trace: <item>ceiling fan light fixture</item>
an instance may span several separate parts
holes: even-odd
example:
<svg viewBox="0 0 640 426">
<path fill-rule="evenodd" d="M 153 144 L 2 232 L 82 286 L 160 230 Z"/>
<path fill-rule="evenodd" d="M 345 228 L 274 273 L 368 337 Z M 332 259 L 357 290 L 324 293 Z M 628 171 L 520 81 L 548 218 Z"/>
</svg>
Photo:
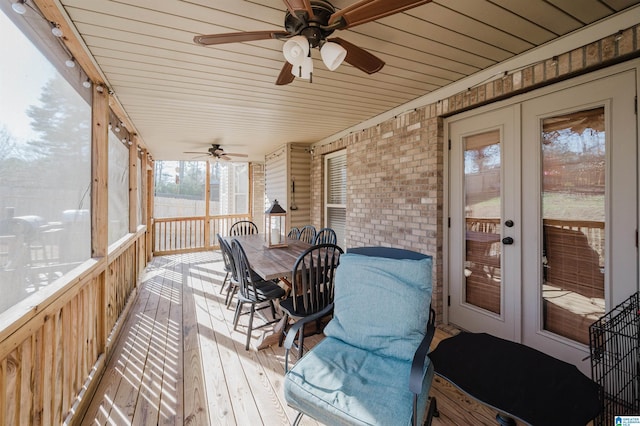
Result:
<svg viewBox="0 0 640 426">
<path fill-rule="evenodd" d="M 25 5 L 26 1 L 24 0 L 19 0 L 12 4 L 12 8 L 14 12 L 19 14 L 22 15 L 26 13 L 26 9 Z"/>
<path fill-rule="evenodd" d="M 310 80 L 313 72 L 313 61 L 311 56 L 305 57 L 300 65 L 297 65 L 292 68 L 291 73 L 295 76 L 303 79 Z"/>
<path fill-rule="evenodd" d="M 308 56 L 310 47 L 308 40 L 303 36 L 298 35 L 291 38 L 283 45 L 283 53 L 286 60 L 290 63 L 295 66 L 300 66 L 305 60 Z"/>
<path fill-rule="evenodd" d="M 320 50 L 321 56 L 324 63 L 327 68 L 331 71 L 336 70 L 341 64 L 344 60 L 347 54 L 347 50 L 338 43 L 330 42 L 326 42 Z"/>
</svg>

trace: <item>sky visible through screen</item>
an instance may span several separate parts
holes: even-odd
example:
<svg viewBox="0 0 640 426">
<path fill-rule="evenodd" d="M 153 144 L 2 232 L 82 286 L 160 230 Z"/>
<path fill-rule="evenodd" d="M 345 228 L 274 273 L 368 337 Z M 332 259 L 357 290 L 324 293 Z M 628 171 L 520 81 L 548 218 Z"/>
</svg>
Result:
<svg viewBox="0 0 640 426">
<path fill-rule="evenodd" d="M 4 128 L 11 135 L 14 142 L 21 143 L 37 137 L 36 133 L 30 127 L 30 119 L 25 112 L 30 105 L 40 105 L 39 97 L 42 89 L 46 82 L 54 76 L 55 69 L 4 13 L 0 11 L 0 37 L 3 41 L 0 45 L 0 55 L 3 59 L 0 68 L 0 129 Z"/>
</svg>

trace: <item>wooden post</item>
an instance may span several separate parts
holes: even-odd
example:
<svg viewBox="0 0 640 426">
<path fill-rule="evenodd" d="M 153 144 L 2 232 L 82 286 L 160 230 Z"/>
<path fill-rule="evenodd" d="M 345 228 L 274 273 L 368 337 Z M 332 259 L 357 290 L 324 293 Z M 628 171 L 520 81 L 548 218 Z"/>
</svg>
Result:
<svg viewBox="0 0 640 426">
<path fill-rule="evenodd" d="M 138 155 L 138 147 L 137 136 L 131 134 L 130 138 L 129 153 L 129 233 L 136 233 L 138 225 L 138 190 L 139 192 L 138 183 L 138 167 L 137 163 Z"/>
<path fill-rule="evenodd" d="M 151 261 L 153 255 L 154 233 L 154 228 L 153 217 L 154 213 L 153 209 L 154 201 L 154 162 L 150 159 L 146 169 L 147 189 L 147 260 Z"/>
<path fill-rule="evenodd" d="M 108 158 L 109 154 L 108 143 L 108 134 L 109 112 L 108 95 L 105 89 L 101 86 L 95 86 L 93 92 L 92 125 L 92 190 L 91 194 L 92 204 L 92 257 L 106 257 L 108 248 Z M 98 87 L 102 88 L 102 91 L 98 91 Z"/>
<path fill-rule="evenodd" d="M 211 192 L 210 183 L 211 165 L 207 160 L 206 164 L 205 183 L 205 210 L 204 233 L 204 244 L 205 248 L 209 249 L 212 244 L 210 237 L 210 198 Z"/>
<path fill-rule="evenodd" d="M 109 101 L 107 92 L 103 86 L 94 85 L 92 100 L 92 182 L 91 210 L 92 258 L 103 258 L 107 257 L 108 243 L 108 146 Z M 98 315 L 98 352 L 104 351 L 108 334 L 106 317 L 107 313 L 107 295 L 108 275 L 106 271 L 102 271 L 99 278 L 99 282 L 101 306 Z"/>
</svg>

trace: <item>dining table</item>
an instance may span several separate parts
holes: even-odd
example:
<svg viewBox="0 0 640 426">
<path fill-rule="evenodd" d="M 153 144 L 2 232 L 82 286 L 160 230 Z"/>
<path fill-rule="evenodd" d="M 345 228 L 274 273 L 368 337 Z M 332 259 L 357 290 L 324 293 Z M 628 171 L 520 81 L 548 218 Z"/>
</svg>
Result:
<svg viewBox="0 0 640 426">
<path fill-rule="evenodd" d="M 287 238 L 285 247 L 268 247 L 263 234 L 250 234 L 241 236 L 225 237 L 230 244 L 234 238 L 238 241 L 246 253 L 249 263 L 252 269 L 265 280 L 281 279 L 288 283 L 290 282 L 294 264 L 298 257 L 308 248 L 313 245 L 300 240 Z"/>
<path fill-rule="evenodd" d="M 288 238 L 286 240 L 286 246 L 280 247 L 268 247 L 264 234 L 250 234 L 248 235 L 234 236 L 225 238 L 230 244 L 234 239 L 238 241 L 244 250 L 252 270 L 265 280 L 279 280 L 280 285 L 284 287 L 288 295 L 291 288 L 292 273 L 293 267 L 300 254 L 313 245 L 300 240 Z M 286 324 L 283 317 L 272 330 L 268 331 L 262 336 L 260 341 L 257 346 L 258 350 L 266 348 L 278 342 L 281 334 Z"/>
</svg>

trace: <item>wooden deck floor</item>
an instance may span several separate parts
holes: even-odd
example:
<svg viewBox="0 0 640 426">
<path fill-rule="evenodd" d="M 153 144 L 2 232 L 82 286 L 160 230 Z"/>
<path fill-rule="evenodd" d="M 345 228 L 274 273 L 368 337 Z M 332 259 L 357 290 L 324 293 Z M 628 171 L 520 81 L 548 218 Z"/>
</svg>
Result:
<svg viewBox="0 0 640 426">
<path fill-rule="evenodd" d="M 243 326 L 233 331 L 233 309 L 227 309 L 219 289 L 224 276 L 221 254 L 212 252 L 155 257 L 143 277 L 136 299 L 123 327 L 104 375 L 81 424 L 90 425 L 290 425 L 296 413 L 286 405 L 283 394 L 284 350 L 276 345 L 259 351 L 244 349 L 245 336 Z M 447 382 L 437 377 L 431 391 L 437 399 L 440 417 L 434 420 L 433 425 L 495 425 L 495 412 L 467 397 Z M 438 329 L 433 345 L 450 335 L 447 329 Z M 302 425 L 318 425 L 313 420 L 304 417 Z M 318 342 L 321 336 L 307 339 L 310 346 Z M 261 332 L 255 332 L 254 342 L 259 339 Z"/>
</svg>

